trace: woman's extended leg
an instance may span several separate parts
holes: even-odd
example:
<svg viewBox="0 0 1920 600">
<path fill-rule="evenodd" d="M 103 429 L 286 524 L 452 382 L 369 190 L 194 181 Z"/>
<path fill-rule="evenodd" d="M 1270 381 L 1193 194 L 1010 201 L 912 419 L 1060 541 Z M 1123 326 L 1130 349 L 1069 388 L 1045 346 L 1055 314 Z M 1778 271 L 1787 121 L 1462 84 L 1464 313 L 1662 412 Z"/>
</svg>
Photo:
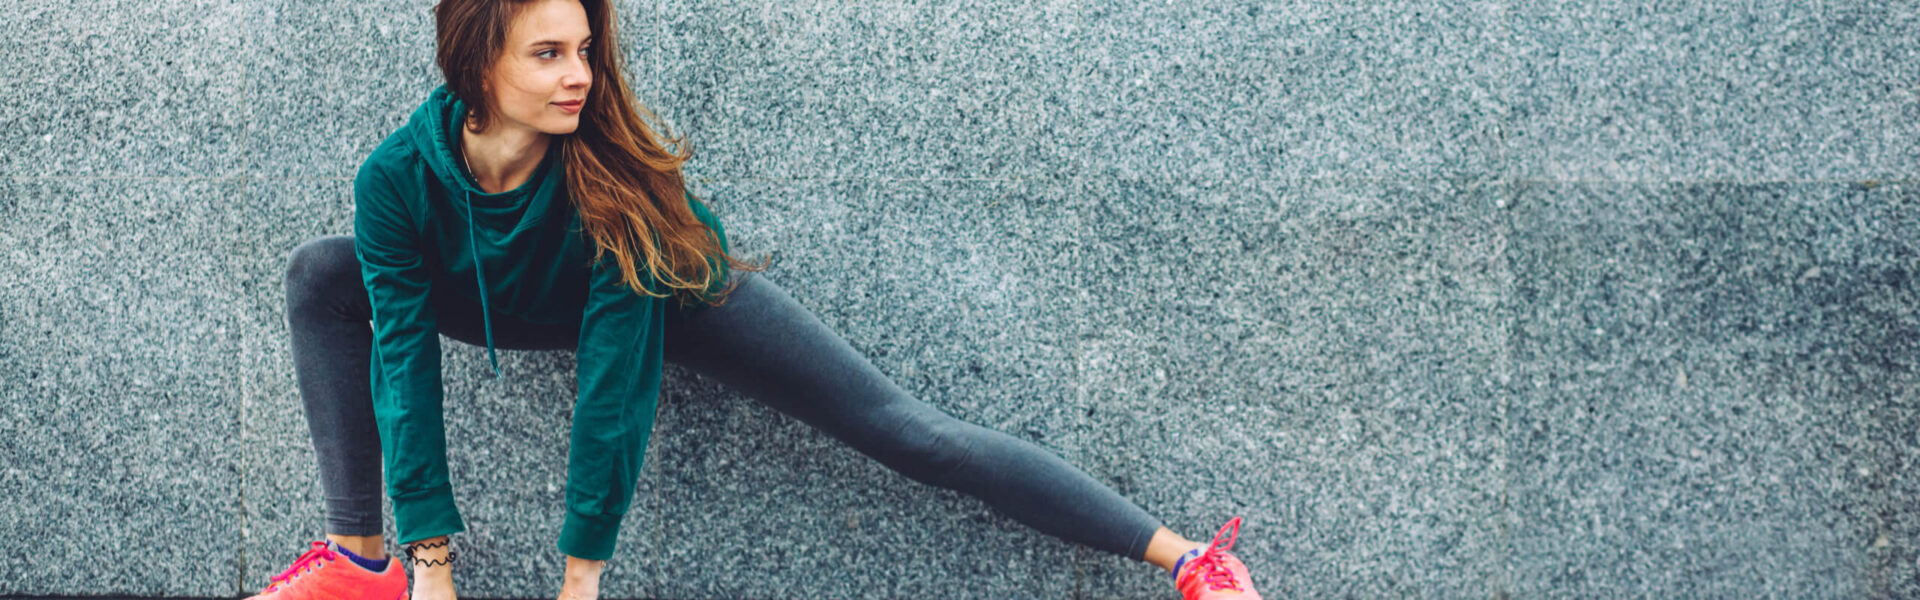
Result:
<svg viewBox="0 0 1920 600">
<path fill-rule="evenodd" d="M 1161 523 L 1132 502 L 1044 448 L 1004 433 L 956 419 L 908 394 L 772 280 L 757 272 L 736 272 L 745 278 L 722 306 L 669 310 L 665 335 L 665 358 L 724 384 L 827 433 L 913 480 L 977 497 L 1004 514 L 1043 533 L 1136 560 L 1144 560 Z"/>
</svg>

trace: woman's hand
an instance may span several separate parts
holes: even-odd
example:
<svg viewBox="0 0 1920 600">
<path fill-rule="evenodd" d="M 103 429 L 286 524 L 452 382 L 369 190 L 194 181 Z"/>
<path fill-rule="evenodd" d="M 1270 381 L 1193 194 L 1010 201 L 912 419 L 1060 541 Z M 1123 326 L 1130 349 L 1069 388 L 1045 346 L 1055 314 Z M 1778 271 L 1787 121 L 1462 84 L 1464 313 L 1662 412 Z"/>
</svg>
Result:
<svg viewBox="0 0 1920 600">
<path fill-rule="evenodd" d="M 455 589 L 450 576 L 441 577 L 424 576 L 416 578 L 413 582 L 410 594 L 411 600 L 457 600 Z"/>
<path fill-rule="evenodd" d="M 561 591 L 558 600 L 598 600 L 599 586 L 599 579 L 607 561 L 589 560 L 568 556 L 566 570 Z"/>
<path fill-rule="evenodd" d="M 446 535 L 419 541 L 413 549 L 413 557 L 431 561 L 437 564 L 425 565 L 416 562 L 412 564 L 412 585 L 409 597 L 414 600 L 457 600 L 451 573 L 452 573 Z M 408 560 L 401 557 L 395 557 L 396 560 Z"/>
</svg>

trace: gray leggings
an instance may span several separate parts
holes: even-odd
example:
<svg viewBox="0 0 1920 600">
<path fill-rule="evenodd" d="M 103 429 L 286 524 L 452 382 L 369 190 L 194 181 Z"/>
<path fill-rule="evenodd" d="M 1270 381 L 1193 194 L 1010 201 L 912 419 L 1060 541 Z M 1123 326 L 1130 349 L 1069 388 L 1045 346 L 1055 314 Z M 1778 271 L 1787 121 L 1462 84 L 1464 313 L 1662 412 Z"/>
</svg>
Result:
<svg viewBox="0 0 1920 600">
<path fill-rule="evenodd" d="M 1042 447 L 1007 434 L 958 420 L 911 396 L 776 284 L 759 273 L 735 271 L 744 280 L 720 307 L 695 304 L 682 310 L 669 298 L 663 357 L 829 434 L 911 480 L 977 497 L 1000 512 L 1045 534 L 1143 562 L 1147 544 L 1162 524 L 1132 502 Z M 293 361 L 321 475 L 327 513 L 326 532 L 339 535 L 382 534 L 382 463 L 369 383 L 372 312 L 350 236 L 325 236 L 306 241 L 293 251 L 285 281 Z M 505 315 L 493 315 L 495 348 L 526 350 L 575 350 L 577 330 L 535 326 Z M 479 307 L 457 294 L 432 294 L 441 335 L 472 345 L 485 345 Z"/>
</svg>

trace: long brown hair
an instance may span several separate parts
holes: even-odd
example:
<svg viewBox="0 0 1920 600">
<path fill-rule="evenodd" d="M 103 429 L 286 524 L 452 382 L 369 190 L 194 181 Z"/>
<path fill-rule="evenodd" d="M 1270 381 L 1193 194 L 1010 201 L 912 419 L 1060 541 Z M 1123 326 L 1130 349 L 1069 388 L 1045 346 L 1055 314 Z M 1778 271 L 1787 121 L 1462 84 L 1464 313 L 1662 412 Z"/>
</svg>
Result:
<svg viewBox="0 0 1920 600">
<path fill-rule="evenodd" d="M 722 249 L 714 233 L 694 214 L 687 200 L 705 203 L 686 190 L 681 165 L 692 157 L 692 149 L 683 136 L 661 137 L 640 116 L 659 117 L 635 98 L 623 74 L 612 0 L 581 0 L 594 41 L 587 50 L 592 79 L 576 132 L 560 137 L 569 195 L 587 235 L 595 242 L 594 263 L 610 252 L 622 273 L 623 282 L 641 294 L 660 298 L 679 293 L 683 305 L 711 288 L 720 274 L 718 260 L 734 271 L 765 271 L 766 259 L 757 265 L 738 261 Z M 476 132 L 490 127 L 494 112 L 482 85 L 505 44 L 509 26 L 531 0 L 443 0 L 434 7 L 437 35 L 437 61 L 449 89 L 467 105 Z M 656 294 L 640 277 L 636 265 L 641 261 L 668 290 Z M 739 282 L 735 280 L 708 302 L 717 307 Z M 682 149 L 678 154 L 665 149 L 666 142 Z"/>
</svg>

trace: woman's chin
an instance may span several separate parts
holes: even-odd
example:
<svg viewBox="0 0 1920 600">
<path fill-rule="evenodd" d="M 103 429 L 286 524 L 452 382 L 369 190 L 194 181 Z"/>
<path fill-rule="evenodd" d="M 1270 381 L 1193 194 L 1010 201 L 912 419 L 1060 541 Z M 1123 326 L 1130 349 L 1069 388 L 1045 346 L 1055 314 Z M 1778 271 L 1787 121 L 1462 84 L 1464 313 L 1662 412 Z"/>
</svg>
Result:
<svg viewBox="0 0 1920 600">
<path fill-rule="evenodd" d="M 579 119 L 573 118 L 554 123 L 548 127 L 542 129 L 544 133 L 552 135 L 566 135 L 571 134 L 578 130 L 580 123 Z"/>
</svg>

